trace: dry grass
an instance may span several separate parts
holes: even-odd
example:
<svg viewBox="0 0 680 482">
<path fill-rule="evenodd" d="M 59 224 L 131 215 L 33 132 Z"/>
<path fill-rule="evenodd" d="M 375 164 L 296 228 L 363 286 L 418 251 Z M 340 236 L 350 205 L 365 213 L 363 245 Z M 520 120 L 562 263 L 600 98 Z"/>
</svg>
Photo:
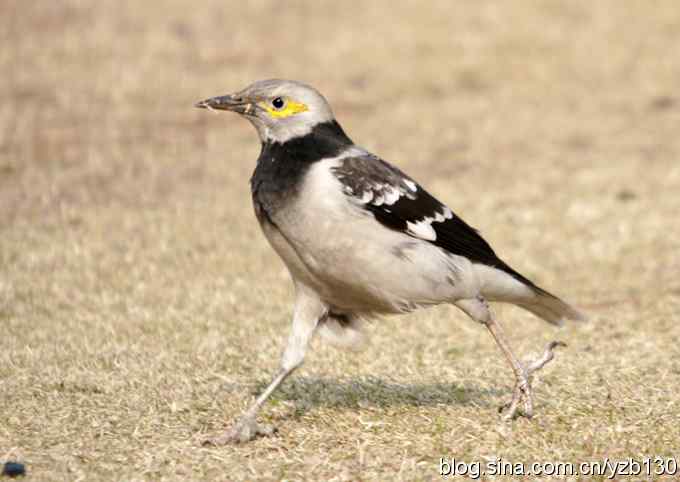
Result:
<svg viewBox="0 0 680 482">
<path fill-rule="evenodd" d="M 206 2 L 199 7 L 181 2 L 28 2 L 5 0 L 0 4 L 0 389 L 0 458 L 26 461 L 31 480 L 434 480 L 440 455 L 473 461 L 493 454 L 511 461 L 574 461 L 678 454 L 680 298 L 678 220 L 680 205 L 680 11 L 676 1 L 479 1 L 418 3 L 273 2 Z M 513 308 L 499 308 L 517 348 L 527 354 L 556 336 L 570 344 L 537 381 L 538 417 L 501 425 L 495 409 L 511 391 L 511 373 L 487 333 L 450 307 L 375 323 L 370 347 L 357 355 L 315 343 L 306 363 L 262 414 L 281 434 L 240 447 L 200 448 L 201 437 L 224 428 L 266 383 L 277 364 L 290 317 L 291 291 L 285 269 L 261 237 L 250 207 L 247 180 L 259 149 L 254 132 L 244 121 L 191 108 L 193 101 L 239 88 L 253 80 L 275 76 L 306 80 L 326 93 L 351 137 L 412 173 L 481 231 L 513 266 L 589 311 L 593 323 L 556 330 Z"/>
</svg>

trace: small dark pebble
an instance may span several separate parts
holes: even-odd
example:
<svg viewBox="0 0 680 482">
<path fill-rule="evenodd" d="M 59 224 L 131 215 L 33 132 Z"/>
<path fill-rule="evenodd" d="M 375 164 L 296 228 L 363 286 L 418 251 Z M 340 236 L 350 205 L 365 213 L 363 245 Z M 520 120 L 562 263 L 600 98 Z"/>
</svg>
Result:
<svg viewBox="0 0 680 482">
<path fill-rule="evenodd" d="M 650 106 L 652 109 L 660 111 L 672 109 L 677 103 L 676 99 L 670 96 L 663 95 L 655 98 L 650 102 Z"/>
<path fill-rule="evenodd" d="M 616 195 L 617 199 L 621 201 L 629 201 L 633 200 L 637 198 L 637 194 L 633 191 L 628 189 L 621 189 Z"/>
<path fill-rule="evenodd" d="M 13 477 L 23 476 L 26 474 L 26 470 L 24 464 L 16 462 L 8 461 L 4 465 L 2 472 L 2 476 Z"/>
</svg>

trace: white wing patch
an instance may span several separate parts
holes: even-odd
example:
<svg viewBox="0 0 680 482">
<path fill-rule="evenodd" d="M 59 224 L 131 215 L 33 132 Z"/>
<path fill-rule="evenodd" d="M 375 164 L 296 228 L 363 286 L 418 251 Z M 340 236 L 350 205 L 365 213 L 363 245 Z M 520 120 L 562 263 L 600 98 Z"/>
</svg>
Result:
<svg viewBox="0 0 680 482">
<path fill-rule="evenodd" d="M 437 212 L 432 216 L 426 216 L 421 220 L 413 222 L 407 222 L 407 231 L 412 235 L 419 238 L 430 241 L 435 241 L 437 238 L 436 232 L 432 226 L 433 221 L 440 223 L 452 218 L 453 215 L 451 210 L 447 206 L 442 206 L 443 212 Z"/>
<path fill-rule="evenodd" d="M 386 205 L 391 205 L 393 204 L 400 198 L 401 194 L 398 190 L 391 186 L 389 186 L 389 188 L 385 191 L 384 196 L 384 201 Z"/>
<path fill-rule="evenodd" d="M 437 222 L 443 222 L 448 219 L 452 219 L 452 211 L 447 206 L 443 206 L 443 213 L 435 213 L 434 221 Z M 425 218 L 428 219 L 432 219 L 430 218 Z"/>
<path fill-rule="evenodd" d="M 409 180 L 403 180 L 406 187 L 393 185 L 384 183 L 376 183 L 369 186 L 363 185 L 359 192 L 350 185 L 343 185 L 343 189 L 347 194 L 355 197 L 356 201 L 362 204 L 371 204 L 377 206 L 390 206 L 396 203 L 402 196 L 413 197 L 413 193 L 417 189 L 416 185 Z M 344 180 L 342 176 L 338 176 L 340 180 Z"/>
<path fill-rule="evenodd" d="M 432 218 L 426 218 L 422 220 L 415 222 L 407 222 L 407 229 L 408 233 L 416 237 L 429 241 L 435 241 L 437 237 L 436 233 L 431 224 Z"/>
<path fill-rule="evenodd" d="M 403 179 L 403 183 L 414 193 L 417 191 L 417 186 L 414 182 L 409 179 Z"/>
<path fill-rule="evenodd" d="M 366 204 L 372 201 L 373 197 L 373 191 L 367 190 L 363 192 L 362 196 L 359 201 L 364 204 Z M 348 190 L 351 190 L 351 187 L 349 187 Z"/>
</svg>

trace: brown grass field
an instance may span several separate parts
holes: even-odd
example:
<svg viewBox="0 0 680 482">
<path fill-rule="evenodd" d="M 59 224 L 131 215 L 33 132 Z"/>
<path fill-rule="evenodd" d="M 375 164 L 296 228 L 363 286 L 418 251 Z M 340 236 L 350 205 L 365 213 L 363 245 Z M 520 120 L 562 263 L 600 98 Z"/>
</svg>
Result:
<svg viewBox="0 0 680 482">
<path fill-rule="evenodd" d="M 588 1 L 284 2 L 114 2 L 2 0 L 0 16 L 0 460 L 22 460 L 34 481 L 155 480 L 438 480 L 440 456 L 471 462 L 499 456 L 509 462 L 574 462 L 661 456 L 680 458 L 680 345 L 680 6 L 677 1 Z M 291 316 L 292 290 L 287 272 L 262 235 L 251 209 L 248 180 L 260 147 L 251 125 L 234 115 L 195 110 L 193 102 L 269 77 L 295 78 L 316 85 L 328 98 L 352 139 L 402 167 L 482 233 L 512 266 L 586 311 L 592 322 L 555 329 L 517 308 L 497 306 L 515 348 L 525 357 L 556 337 L 570 345 L 535 379 L 536 418 L 502 423 L 496 411 L 513 389 L 511 371 L 488 333 L 451 306 L 372 323 L 369 347 L 358 353 L 340 351 L 315 339 L 306 361 L 262 413 L 261 419 L 278 427 L 278 435 L 240 446 L 203 448 L 202 438 L 227 428 L 276 370 Z"/>
</svg>

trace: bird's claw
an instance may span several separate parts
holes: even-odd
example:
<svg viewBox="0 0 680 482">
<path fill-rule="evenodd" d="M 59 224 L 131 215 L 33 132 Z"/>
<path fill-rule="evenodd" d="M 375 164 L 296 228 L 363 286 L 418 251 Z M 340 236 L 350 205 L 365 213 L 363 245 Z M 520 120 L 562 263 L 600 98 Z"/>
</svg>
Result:
<svg viewBox="0 0 680 482">
<path fill-rule="evenodd" d="M 499 413 L 507 410 L 503 417 L 504 420 L 512 420 L 520 416 L 531 419 L 533 415 L 533 400 L 531 388 L 531 376 L 537 371 L 541 369 L 554 358 L 554 349 L 557 347 L 567 347 L 566 343 L 559 341 L 552 341 L 547 346 L 542 356 L 520 368 L 520 373 L 517 374 L 517 381 L 514 388 L 512 400 L 504 404 L 499 407 Z M 523 410 L 518 409 L 523 401 Z"/>
<path fill-rule="evenodd" d="M 270 425 L 262 424 L 258 424 L 255 416 L 245 415 L 232 427 L 224 433 L 214 437 L 209 438 L 203 441 L 202 446 L 223 446 L 229 444 L 239 444 L 248 442 L 260 436 L 270 436 L 276 432 L 276 428 Z"/>
</svg>

